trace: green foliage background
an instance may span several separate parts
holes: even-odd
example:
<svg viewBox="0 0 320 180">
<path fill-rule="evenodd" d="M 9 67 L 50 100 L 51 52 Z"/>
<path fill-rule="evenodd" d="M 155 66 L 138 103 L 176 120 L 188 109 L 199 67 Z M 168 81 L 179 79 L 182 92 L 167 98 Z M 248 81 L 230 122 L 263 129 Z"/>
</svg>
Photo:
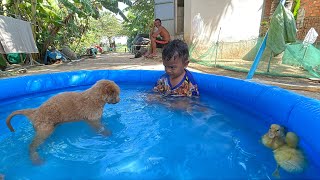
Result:
<svg viewBox="0 0 320 180">
<path fill-rule="evenodd" d="M 29 0 L 25 1 L 19 0 L 7 0 L 5 4 L 0 3 L 0 15 L 9 16 L 31 22 L 32 24 L 33 31 L 37 46 L 40 52 L 38 59 L 42 59 L 47 48 L 52 45 L 58 48 L 65 45 L 73 47 L 76 47 L 75 44 L 83 43 L 84 46 L 95 42 L 101 35 L 98 33 L 102 33 L 106 36 L 112 36 L 120 33 L 119 27 L 122 27 L 120 21 L 116 20 L 114 15 L 117 14 L 121 16 L 124 21 L 128 21 L 123 12 L 119 9 L 118 2 L 121 2 L 131 7 L 132 3 L 130 0 L 61 0 Z M 94 42 L 88 42 L 92 40 Z"/>
<path fill-rule="evenodd" d="M 64 46 L 70 47 L 73 51 L 80 52 L 81 48 L 100 43 L 101 38 L 105 37 L 109 39 L 115 36 L 128 36 L 128 40 L 129 44 L 138 33 L 148 33 L 153 22 L 154 12 L 154 0 L 67 0 L 7 0 L 5 4 L 0 1 L 0 15 L 9 16 L 31 22 L 33 31 L 37 46 L 40 52 L 37 58 L 41 62 L 46 50 L 50 46 L 54 46 L 58 49 Z M 128 6 L 122 12 L 119 8 L 119 1 Z M 119 14 L 122 19 L 118 19 L 115 15 Z M 125 16 L 124 12 L 128 13 Z"/>
<path fill-rule="evenodd" d="M 128 37 L 128 47 L 130 47 L 132 41 L 136 35 L 142 33 L 149 34 L 151 28 L 153 24 L 154 18 L 154 0 L 138 0 L 133 3 L 133 5 L 124 10 L 128 11 L 127 15 L 128 21 L 125 21 L 123 27 L 124 25 L 124 31 L 125 33 Z"/>
</svg>

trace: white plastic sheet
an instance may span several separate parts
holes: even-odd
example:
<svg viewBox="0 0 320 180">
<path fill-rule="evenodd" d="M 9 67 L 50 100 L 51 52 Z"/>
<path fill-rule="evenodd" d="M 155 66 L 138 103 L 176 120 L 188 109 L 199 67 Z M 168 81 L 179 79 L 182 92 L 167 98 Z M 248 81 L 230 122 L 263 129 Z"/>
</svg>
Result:
<svg viewBox="0 0 320 180">
<path fill-rule="evenodd" d="M 201 17 L 200 13 L 197 13 L 197 15 L 195 15 L 192 21 L 192 25 L 193 33 L 192 40 L 194 40 L 198 39 L 201 35 L 204 28 L 204 23 Z"/>
<path fill-rule="evenodd" d="M 307 37 L 305 37 L 303 42 L 304 46 L 306 46 L 310 44 L 313 44 L 316 40 L 318 36 L 318 34 L 314 28 L 312 27 L 308 32 L 306 36 Z"/>
</svg>

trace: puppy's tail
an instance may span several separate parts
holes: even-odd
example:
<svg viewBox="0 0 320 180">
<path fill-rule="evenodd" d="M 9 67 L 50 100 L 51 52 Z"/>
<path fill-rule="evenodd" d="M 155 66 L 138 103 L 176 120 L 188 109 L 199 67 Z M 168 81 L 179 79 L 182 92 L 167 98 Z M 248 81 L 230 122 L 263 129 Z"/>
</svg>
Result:
<svg viewBox="0 0 320 180">
<path fill-rule="evenodd" d="M 13 112 L 7 117 L 6 122 L 7 125 L 11 132 L 14 132 L 14 130 L 12 126 L 10 120 L 11 122 L 12 117 L 19 114 L 22 114 L 28 117 L 28 118 L 33 114 L 35 110 L 33 109 L 28 109 L 24 110 L 18 110 Z"/>
</svg>

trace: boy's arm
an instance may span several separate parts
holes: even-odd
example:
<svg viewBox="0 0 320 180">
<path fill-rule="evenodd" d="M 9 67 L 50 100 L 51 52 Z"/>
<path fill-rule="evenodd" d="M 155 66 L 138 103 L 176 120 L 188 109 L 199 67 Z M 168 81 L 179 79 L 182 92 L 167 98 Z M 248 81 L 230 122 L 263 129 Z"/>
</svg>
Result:
<svg viewBox="0 0 320 180">
<path fill-rule="evenodd" d="M 163 90 L 161 80 L 162 79 L 158 79 L 153 88 L 153 91 L 156 92 L 161 92 L 162 88 Z"/>
<path fill-rule="evenodd" d="M 161 76 L 157 81 L 154 86 L 153 90 L 154 92 L 165 93 L 168 89 L 168 84 L 166 78 L 166 74 L 165 74 Z"/>
</svg>

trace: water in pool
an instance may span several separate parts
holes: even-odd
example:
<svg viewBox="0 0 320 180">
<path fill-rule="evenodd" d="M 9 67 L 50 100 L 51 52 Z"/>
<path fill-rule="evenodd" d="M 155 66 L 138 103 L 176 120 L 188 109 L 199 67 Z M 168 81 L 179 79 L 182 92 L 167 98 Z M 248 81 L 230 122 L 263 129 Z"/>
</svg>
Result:
<svg viewBox="0 0 320 180">
<path fill-rule="evenodd" d="M 52 92 L 31 97 L 27 97 L 0 104 L 0 143 L 0 173 L 7 179 L 108 179 L 224 179 L 232 178 L 240 179 L 273 179 L 272 174 L 276 166 L 272 151 L 263 146 L 259 141 L 261 136 L 267 131 L 269 124 L 253 113 L 246 113 L 238 108 L 203 93 L 199 100 L 186 110 L 168 108 L 165 102 L 161 104 L 149 102 L 150 86 L 140 86 L 125 84 L 120 84 L 121 90 L 121 100 L 119 104 L 105 106 L 102 122 L 114 133 L 109 137 L 104 137 L 96 133 L 84 122 L 66 123 L 58 126 L 50 137 L 37 149 L 45 163 L 39 166 L 32 165 L 28 153 L 28 147 L 34 135 L 34 131 L 31 124 L 25 116 L 16 116 L 11 120 L 16 132 L 12 133 L 7 129 L 4 119 L 13 111 L 20 109 L 38 107 L 50 97 L 59 92 Z M 320 171 L 313 164 L 309 164 L 303 174 L 289 174 L 280 169 L 281 178 L 311 178 L 315 179 L 320 178 Z M 87 87 L 75 89 L 80 92 Z"/>
</svg>

